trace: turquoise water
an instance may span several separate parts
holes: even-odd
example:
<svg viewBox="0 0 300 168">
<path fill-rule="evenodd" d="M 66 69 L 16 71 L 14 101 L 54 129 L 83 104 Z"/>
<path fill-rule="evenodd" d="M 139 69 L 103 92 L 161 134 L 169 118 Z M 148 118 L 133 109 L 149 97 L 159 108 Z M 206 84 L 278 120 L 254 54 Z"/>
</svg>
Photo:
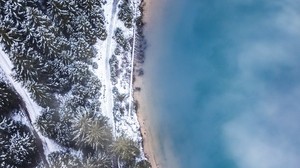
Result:
<svg viewBox="0 0 300 168">
<path fill-rule="evenodd" d="M 153 99 L 153 104 L 157 109 L 155 113 L 158 123 L 158 131 L 161 147 L 166 155 L 164 159 L 171 162 L 166 153 L 166 141 L 170 144 L 172 153 L 178 161 L 181 168 L 296 168 L 300 167 L 300 150 L 299 146 L 300 142 L 300 98 L 300 48 L 300 2 L 296 0 L 225 0 L 221 1 L 213 0 L 167 0 L 167 5 L 163 6 L 158 25 L 149 35 L 149 44 L 147 60 L 146 72 L 150 71 Z"/>
</svg>

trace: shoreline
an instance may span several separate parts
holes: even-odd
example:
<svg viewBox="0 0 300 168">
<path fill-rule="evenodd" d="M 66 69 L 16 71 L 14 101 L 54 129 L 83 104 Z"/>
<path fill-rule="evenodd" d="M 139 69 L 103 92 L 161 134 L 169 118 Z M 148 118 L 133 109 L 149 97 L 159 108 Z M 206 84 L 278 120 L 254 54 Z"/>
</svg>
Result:
<svg viewBox="0 0 300 168">
<path fill-rule="evenodd" d="M 159 161 L 157 157 L 156 146 L 156 142 L 155 137 L 153 133 L 153 131 L 150 126 L 151 124 L 150 118 L 149 114 L 150 112 L 146 106 L 147 102 L 144 97 L 145 95 L 145 85 L 143 76 L 139 76 L 135 74 L 135 77 L 134 88 L 141 88 L 141 90 L 139 91 L 134 91 L 134 100 L 137 101 L 137 115 L 138 121 L 140 125 L 140 130 L 142 137 L 142 141 L 143 149 L 145 156 L 153 168 L 160 168 L 160 166 Z"/>
<path fill-rule="evenodd" d="M 156 148 L 157 148 L 157 140 L 156 140 L 154 135 L 153 128 L 153 126 L 151 130 L 151 111 L 149 107 L 148 108 L 149 102 L 145 99 L 147 98 L 146 91 L 145 79 L 144 75 L 139 75 L 138 71 L 136 70 L 141 69 L 145 70 L 144 69 L 144 63 L 140 63 L 139 61 L 135 60 L 134 63 L 134 71 L 133 76 L 134 74 L 133 89 L 133 98 L 135 102 L 136 100 L 137 106 L 137 118 L 140 125 L 140 131 L 142 138 L 142 145 L 144 154 L 148 161 L 151 165 L 152 168 L 160 168 L 160 165 Z M 151 9 L 151 0 L 142 0 L 142 3 L 144 3 L 142 14 L 143 19 L 142 17 L 144 23 L 148 24 L 149 22 L 150 14 L 149 10 Z M 145 36 L 145 27 L 143 27 L 143 33 Z M 145 38 L 146 42 L 147 42 L 146 36 Z M 145 55 L 145 49 L 143 52 L 144 52 Z"/>
</svg>

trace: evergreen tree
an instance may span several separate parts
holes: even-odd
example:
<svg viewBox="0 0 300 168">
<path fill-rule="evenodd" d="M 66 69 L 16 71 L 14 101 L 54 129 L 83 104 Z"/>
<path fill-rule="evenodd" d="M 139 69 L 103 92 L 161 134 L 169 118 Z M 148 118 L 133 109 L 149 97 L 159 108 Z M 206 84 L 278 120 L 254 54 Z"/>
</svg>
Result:
<svg viewBox="0 0 300 168">
<path fill-rule="evenodd" d="M 112 159 L 108 154 L 99 152 L 97 154 L 93 156 L 89 156 L 85 159 L 83 161 L 83 167 L 86 168 L 112 168 Z"/>
<path fill-rule="evenodd" d="M 84 36 L 84 41 L 91 45 L 95 44 L 96 42 L 96 37 L 94 32 L 95 32 L 93 28 L 86 15 L 82 15 L 75 18 L 72 23 L 74 27 L 74 31 L 77 33 L 80 33 L 83 38 Z"/>
<path fill-rule="evenodd" d="M 105 40 L 107 36 L 107 33 L 105 29 L 105 18 L 103 14 L 102 4 L 103 4 L 102 0 L 80 0 L 76 1 L 77 4 L 79 9 L 81 9 L 84 13 L 87 20 L 92 27 L 91 32 L 89 32 L 93 34 L 101 40 Z M 94 44 L 92 43 L 91 43 L 89 44 Z"/>
<path fill-rule="evenodd" d="M 133 19 L 133 15 L 134 15 L 132 7 L 131 8 L 130 4 L 128 0 L 123 0 L 123 2 L 120 6 L 120 9 L 118 14 L 118 18 L 122 21 L 124 22 L 125 27 L 130 28 L 133 26 L 132 23 Z"/>
<path fill-rule="evenodd" d="M 0 167 L 8 167 L 27 168 L 35 166 L 38 162 L 38 154 L 34 136 L 29 132 L 27 127 L 18 122 L 16 122 L 11 119 L 4 117 L 0 117 Z"/>
<path fill-rule="evenodd" d="M 47 7 L 49 16 L 51 16 L 51 17 L 54 22 L 56 26 L 61 28 L 62 35 L 69 37 L 73 32 L 74 34 L 74 29 L 71 22 L 79 15 L 81 11 L 78 11 L 77 5 L 76 5 L 75 1 L 71 0 L 51 0 L 47 1 Z"/>
<path fill-rule="evenodd" d="M 146 160 L 141 160 L 143 161 L 139 161 L 136 165 L 135 168 L 151 168 L 152 167 L 150 163 Z"/>
<path fill-rule="evenodd" d="M 65 152 L 54 152 L 48 155 L 48 156 L 50 168 L 83 168 L 82 165 L 82 164 L 79 159 L 75 156 Z"/>
<path fill-rule="evenodd" d="M 11 28 L 20 28 L 25 19 L 26 11 L 26 0 L 7 0 L 4 5 L 4 10 L 3 12 L 5 16 L 5 19 L 3 20 L 7 21 L 12 20 L 8 23 L 10 23 Z M 2 3 L 3 5 L 3 2 Z"/>
<path fill-rule="evenodd" d="M 55 108 L 57 104 L 57 101 L 55 97 L 51 92 L 50 94 L 50 89 L 49 87 L 42 84 L 34 83 L 32 83 L 27 86 L 27 87 L 31 93 L 32 98 L 41 106 L 45 108 L 50 107 Z"/>
<path fill-rule="evenodd" d="M 40 10 L 36 8 L 29 7 L 27 8 L 26 19 L 26 27 L 28 31 L 28 34 L 26 39 L 26 43 L 29 43 L 31 47 L 36 47 L 35 49 L 42 53 L 46 56 L 50 57 L 50 58 L 58 52 L 56 48 L 57 47 L 52 45 L 56 43 L 56 38 L 58 34 L 58 30 L 52 23 L 52 22 L 48 16 L 44 14 Z"/>
<path fill-rule="evenodd" d="M 47 108 L 42 110 L 42 115 L 38 117 L 38 118 L 35 124 L 36 124 L 41 133 L 45 136 L 51 138 L 55 138 L 56 136 L 56 124 L 59 123 L 60 119 L 59 113 L 56 111 L 52 109 Z"/>
<path fill-rule="evenodd" d="M 70 131 L 71 124 L 69 120 L 69 118 L 65 118 L 58 112 L 52 109 L 43 109 L 42 114 L 37 120 L 36 124 L 39 129 L 43 135 L 50 138 L 51 139 L 53 139 L 58 143 L 62 145 L 67 147 L 71 147 L 74 146 L 74 141 L 73 143 L 72 138 L 71 129 Z"/>
<path fill-rule="evenodd" d="M 119 28 L 117 28 L 114 33 L 115 33 L 113 38 L 116 40 L 117 44 L 121 46 L 124 51 L 128 51 L 130 50 L 130 46 L 127 39 L 124 37 L 124 35 L 123 31 Z"/>
<path fill-rule="evenodd" d="M 90 125 L 95 118 L 96 118 L 96 114 L 87 110 L 86 108 L 82 107 L 80 107 L 78 112 L 74 119 L 73 120 L 74 125 L 73 126 L 73 133 L 74 139 L 78 140 L 79 143 L 83 141 L 87 138 L 89 130 Z"/>
<path fill-rule="evenodd" d="M 89 68 L 87 64 L 79 61 L 76 61 L 71 64 L 67 66 L 66 66 L 64 70 L 68 73 L 70 79 L 69 79 L 74 85 L 74 83 L 78 83 L 82 82 L 86 79 L 88 79 L 91 75 L 91 71 L 90 73 Z"/>
<path fill-rule="evenodd" d="M 13 69 L 14 70 L 16 74 L 14 76 L 17 81 L 21 81 L 25 83 L 30 82 L 28 81 L 37 82 L 38 80 L 38 73 L 37 68 L 41 68 L 43 65 L 41 62 L 41 58 L 40 54 L 36 51 L 31 49 L 28 49 L 26 53 L 19 52 L 21 47 L 14 47 L 11 53 L 13 55 L 12 58 L 13 58 L 12 61 L 14 64 L 15 65 Z"/>
<path fill-rule="evenodd" d="M 14 109 L 20 108 L 17 106 L 19 105 L 21 101 L 17 95 L 14 92 L 6 83 L 2 82 L 0 82 L 0 107 L 1 115 L 5 115 L 12 111 Z"/>
<path fill-rule="evenodd" d="M 107 118 L 102 116 L 97 116 L 92 112 L 90 112 L 85 109 L 82 110 L 84 111 L 77 113 L 77 114 L 72 122 L 73 124 L 73 131 L 74 139 L 78 144 L 78 145 L 83 147 L 88 146 L 92 147 L 94 150 L 103 149 L 104 149 L 111 143 L 112 139 L 112 134 L 111 129 L 107 122 Z"/>
<path fill-rule="evenodd" d="M 1 18 L 0 27 L 0 42 L 4 44 L 4 47 L 5 51 L 10 51 L 10 47 L 13 43 L 17 43 L 23 41 L 26 35 L 26 32 L 23 27 L 25 19 L 26 9 L 26 0 L 6 0 L 8 1 L 3 1 L 0 3 L 1 7 L 0 6 L 1 11 L 1 15 L 0 20 Z"/>
<path fill-rule="evenodd" d="M 122 137 L 118 137 L 114 143 L 113 142 L 112 150 L 115 155 L 116 155 L 118 162 L 119 163 L 125 167 L 133 167 L 135 164 L 136 158 L 140 155 L 140 151 L 138 148 L 136 143 L 132 140 L 124 136 L 120 136 Z"/>
</svg>

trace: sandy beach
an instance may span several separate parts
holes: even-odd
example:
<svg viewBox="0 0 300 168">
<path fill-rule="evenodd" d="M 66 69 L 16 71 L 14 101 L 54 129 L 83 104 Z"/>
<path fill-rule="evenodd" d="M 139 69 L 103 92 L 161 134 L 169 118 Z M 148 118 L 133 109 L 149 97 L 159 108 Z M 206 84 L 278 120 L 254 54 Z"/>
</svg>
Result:
<svg viewBox="0 0 300 168">
<path fill-rule="evenodd" d="M 137 117 L 141 127 L 141 131 L 143 140 L 143 146 L 145 154 L 145 155 L 149 161 L 152 166 L 152 168 L 161 168 L 159 162 L 159 160 L 157 150 L 157 144 L 156 137 L 154 131 L 154 127 L 151 126 L 151 108 L 149 104 L 145 82 L 145 80 L 144 76 L 138 76 L 136 72 L 134 75 L 135 77 L 134 86 L 135 90 L 136 88 L 140 88 L 142 90 L 137 91 L 137 89 L 134 93 L 134 98 L 138 103 Z M 145 5 L 144 8 L 144 13 L 143 18 L 147 25 L 150 22 L 151 18 L 150 11 L 153 6 L 153 0 L 144 0 Z M 135 63 L 135 69 L 142 68 L 143 68 L 143 65 L 136 62 Z"/>
<path fill-rule="evenodd" d="M 136 76 L 134 84 L 135 88 L 137 88 L 138 87 L 142 89 L 139 91 L 135 91 L 134 95 L 134 99 L 138 101 L 138 108 L 137 115 L 139 123 L 140 123 L 141 131 L 143 139 L 143 146 L 145 154 L 145 155 L 151 164 L 153 168 L 160 168 L 159 163 L 159 159 L 157 158 L 157 154 L 156 150 L 157 146 L 156 141 L 157 143 L 154 133 L 153 127 L 151 127 L 151 112 L 147 106 L 147 100 L 145 92 L 145 83 L 144 78 L 140 76 Z"/>
</svg>

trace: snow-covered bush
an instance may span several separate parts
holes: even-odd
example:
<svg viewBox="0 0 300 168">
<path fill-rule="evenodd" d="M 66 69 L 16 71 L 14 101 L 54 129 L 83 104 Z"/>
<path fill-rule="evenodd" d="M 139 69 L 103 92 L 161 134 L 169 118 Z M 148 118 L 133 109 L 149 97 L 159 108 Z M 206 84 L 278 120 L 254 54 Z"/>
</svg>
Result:
<svg viewBox="0 0 300 168">
<path fill-rule="evenodd" d="M 120 10 L 118 14 L 118 18 L 122 21 L 124 22 L 125 27 L 130 28 L 134 25 L 132 25 L 133 17 L 134 17 L 133 14 L 134 14 L 132 8 L 130 6 L 130 2 L 129 4 L 128 0 L 123 0 L 123 2 L 120 6 Z"/>
<path fill-rule="evenodd" d="M 115 79 L 119 76 L 120 72 L 119 65 L 118 66 L 119 62 L 115 55 L 112 55 L 112 56 L 109 61 L 111 74 L 111 80 L 114 85 L 117 83 L 117 79 Z"/>
<path fill-rule="evenodd" d="M 123 31 L 119 28 L 117 28 L 114 33 L 114 37 L 113 37 L 116 41 L 118 45 L 122 47 L 123 50 L 128 51 L 130 50 L 130 46 L 127 39 L 124 37 Z"/>
</svg>

